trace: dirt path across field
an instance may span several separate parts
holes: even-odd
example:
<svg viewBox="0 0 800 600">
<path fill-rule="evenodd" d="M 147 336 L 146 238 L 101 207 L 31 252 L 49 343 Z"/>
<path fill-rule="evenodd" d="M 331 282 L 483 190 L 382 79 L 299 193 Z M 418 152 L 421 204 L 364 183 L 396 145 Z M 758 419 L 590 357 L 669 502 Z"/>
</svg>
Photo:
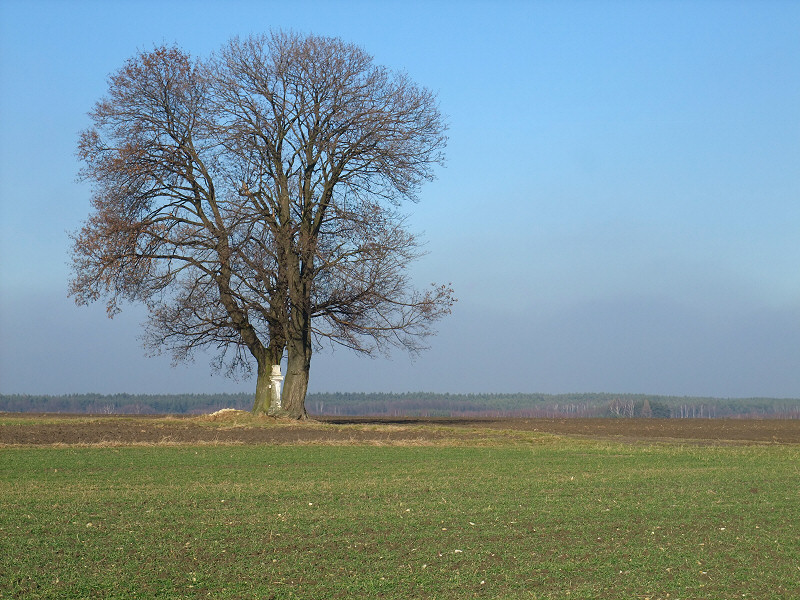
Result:
<svg viewBox="0 0 800 600">
<path fill-rule="evenodd" d="M 633 442 L 670 442 L 712 444 L 800 444 L 800 420 L 630 419 L 471 419 L 423 418 L 324 418 L 303 422 L 278 421 L 268 418 L 256 418 L 240 411 L 229 411 L 217 416 L 185 417 L 147 417 L 67 415 L 34 415 L 22 413 L 0 413 L 0 445 L 45 445 L 201 443 L 285 444 L 312 443 L 398 444 L 477 443 L 491 439 L 515 438 L 525 432 L 533 432 Z"/>
</svg>

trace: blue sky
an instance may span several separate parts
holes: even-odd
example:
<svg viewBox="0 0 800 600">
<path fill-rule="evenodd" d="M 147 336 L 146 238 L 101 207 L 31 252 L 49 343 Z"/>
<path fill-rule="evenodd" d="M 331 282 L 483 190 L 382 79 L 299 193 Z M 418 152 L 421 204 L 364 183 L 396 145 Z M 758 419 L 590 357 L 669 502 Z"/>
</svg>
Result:
<svg viewBox="0 0 800 600">
<path fill-rule="evenodd" d="M 231 37 L 281 28 L 341 37 L 362 46 L 381 64 L 407 72 L 417 82 L 436 91 L 450 125 L 446 167 L 422 190 L 420 203 L 406 207 L 415 230 L 425 233 L 429 254 L 414 267 L 418 283 L 451 281 L 460 300 L 426 353 L 413 362 L 403 354 L 372 360 L 342 350 L 317 352 L 312 363 L 311 391 L 601 392 L 729 396 L 800 397 L 800 3 L 768 1 L 384 2 L 57 2 L 1 0 L 0 13 L 0 393 L 134 393 L 251 391 L 255 382 L 211 375 L 207 359 L 172 368 L 168 356 L 146 358 L 137 338 L 143 311 L 132 306 L 110 322 L 102 306 L 76 307 L 67 297 L 69 232 L 78 228 L 89 212 L 89 188 L 76 181 L 75 147 L 79 131 L 88 126 L 87 112 L 105 92 L 107 77 L 135 52 L 166 41 L 205 57 Z"/>
</svg>

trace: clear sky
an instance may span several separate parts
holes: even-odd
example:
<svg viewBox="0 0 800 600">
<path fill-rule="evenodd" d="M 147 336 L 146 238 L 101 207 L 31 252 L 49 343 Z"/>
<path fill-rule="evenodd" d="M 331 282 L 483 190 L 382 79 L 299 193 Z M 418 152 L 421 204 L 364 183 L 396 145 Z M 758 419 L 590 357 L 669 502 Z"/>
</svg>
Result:
<svg viewBox="0 0 800 600">
<path fill-rule="evenodd" d="M 74 1 L 0 0 L 0 393 L 147 393 L 251 391 L 255 381 L 212 376 L 206 359 L 172 369 L 169 357 L 146 357 L 138 339 L 143 312 L 134 306 L 108 321 L 103 306 L 77 307 L 67 297 L 69 232 L 78 229 L 89 212 L 89 187 L 77 182 L 76 140 L 94 103 L 105 94 L 107 76 L 138 50 L 173 41 L 195 55 L 207 56 L 231 37 L 281 28 L 339 37 L 362 46 L 380 64 L 407 72 L 417 82 L 436 91 L 450 125 L 447 165 L 421 192 L 421 203 L 406 207 L 414 229 L 425 233 L 429 254 L 414 267 L 417 283 L 452 282 L 460 300 L 427 351 L 414 362 L 401 353 L 372 360 L 342 349 L 318 351 L 312 362 L 311 391 L 562 392 L 633 392 L 680 395 L 800 397 L 800 1 L 468 1 L 332 2 Z"/>
</svg>

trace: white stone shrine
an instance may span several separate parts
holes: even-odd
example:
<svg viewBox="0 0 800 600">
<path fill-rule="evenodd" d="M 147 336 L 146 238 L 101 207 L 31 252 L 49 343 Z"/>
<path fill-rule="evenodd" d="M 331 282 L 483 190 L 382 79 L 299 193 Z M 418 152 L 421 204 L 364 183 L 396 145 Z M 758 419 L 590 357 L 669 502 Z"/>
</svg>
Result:
<svg viewBox="0 0 800 600">
<path fill-rule="evenodd" d="M 268 412 L 270 414 L 275 414 L 281 411 L 282 406 L 281 401 L 281 390 L 282 382 L 284 378 L 281 373 L 281 368 L 279 364 L 275 365 L 272 365 L 272 369 L 270 377 L 271 385 L 270 384 L 271 396 L 271 400 Z"/>
</svg>

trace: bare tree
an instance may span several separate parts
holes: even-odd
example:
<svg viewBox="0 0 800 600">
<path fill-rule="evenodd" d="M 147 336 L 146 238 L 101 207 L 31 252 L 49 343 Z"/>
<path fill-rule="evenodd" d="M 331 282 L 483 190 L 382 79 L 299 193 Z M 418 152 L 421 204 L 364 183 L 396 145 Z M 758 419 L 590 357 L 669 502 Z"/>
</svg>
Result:
<svg viewBox="0 0 800 600">
<path fill-rule="evenodd" d="M 410 284 L 405 270 L 419 254 L 419 245 L 395 209 L 401 199 L 410 199 L 442 157 L 445 125 L 431 93 L 374 64 L 366 53 L 337 39 L 278 34 L 231 41 L 214 60 L 199 64 L 177 48 L 160 48 L 137 55 L 110 79 L 109 94 L 90 114 L 95 125 L 82 135 L 78 153 L 86 164 L 82 176 L 95 182 L 92 215 L 74 238 L 71 293 L 79 304 L 106 297 L 110 316 L 117 312 L 121 300 L 145 302 L 151 315 L 145 338 L 150 348 L 170 350 L 176 360 L 188 359 L 198 347 L 218 349 L 217 365 L 233 372 L 255 361 L 258 375 L 254 412 L 267 410 L 270 371 L 287 350 L 288 368 L 282 403 L 287 414 L 302 419 L 313 347 L 326 339 L 367 354 L 394 344 L 416 352 L 435 321 L 449 312 L 454 299 L 448 285 L 418 293 Z"/>
</svg>

